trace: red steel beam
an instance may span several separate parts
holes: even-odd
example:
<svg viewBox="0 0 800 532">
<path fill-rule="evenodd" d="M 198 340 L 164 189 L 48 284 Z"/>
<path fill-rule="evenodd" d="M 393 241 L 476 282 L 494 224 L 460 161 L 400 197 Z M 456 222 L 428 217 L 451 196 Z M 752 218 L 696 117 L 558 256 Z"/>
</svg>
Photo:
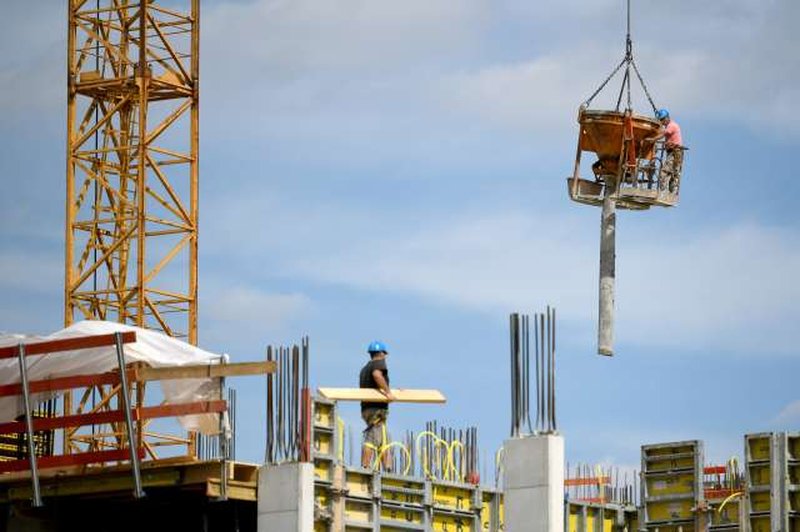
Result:
<svg viewBox="0 0 800 532">
<path fill-rule="evenodd" d="M 171 404 L 147 407 L 136 408 L 132 410 L 132 420 L 136 421 L 148 419 L 208 413 L 217 413 L 225 411 L 227 407 L 225 400 L 214 400 L 189 403 Z M 115 410 L 83 414 L 79 414 L 48 418 L 33 418 L 33 431 L 52 430 L 62 428 L 89 425 L 103 424 L 124 421 L 124 410 Z M 25 421 L 15 421 L 0 424 L 0 434 L 19 433 L 26 431 Z"/>
<path fill-rule="evenodd" d="M 104 462 L 125 461 L 130 459 L 131 454 L 128 449 L 120 449 L 61 455 L 37 457 L 37 463 L 38 469 L 42 469 Z M 30 461 L 26 459 L 0 462 L 0 473 L 30 470 Z M 139 457 L 143 458 L 145 453 L 143 449 L 138 449 Z"/>
<path fill-rule="evenodd" d="M 107 384 L 115 385 L 120 383 L 119 373 L 115 372 L 85 375 L 78 375 L 29 382 L 29 389 L 30 393 L 34 393 L 65 390 Z M 0 385 L 0 397 L 22 395 L 21 383 Z"/>
<path fill-rule="evenodd" d="M 726 466 L 722 465 L 718 466 L 705 466 L 703 470 L 704 474 L 724 474 L 728 471 L 727 470 Z"/>
<path fill-rule="evenodd" d="M 21 342 L 25 345 L 26 356 L 44 354 L 49 354 L 67 351 L 108 346 L 112 346 L 116 344 L 115 334 L 85 336 L 30 343 Z M 14 345 L 0 348 L 0 359 L 15 358 L 18 356 L 18 346 Z M 136 341 L 136 334 L 134 331 L 122 332 L 122 343 L 132 343 Z"/>
</svg>

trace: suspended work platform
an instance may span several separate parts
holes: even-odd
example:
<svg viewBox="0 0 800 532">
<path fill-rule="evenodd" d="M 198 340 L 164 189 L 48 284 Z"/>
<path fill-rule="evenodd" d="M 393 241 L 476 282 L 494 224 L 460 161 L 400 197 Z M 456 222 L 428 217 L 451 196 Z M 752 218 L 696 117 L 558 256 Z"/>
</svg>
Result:
<svg viewBox="0 0 800 532">
<path fill-rule="evenodd" d="M 591 110 L 581 109 L 578 119 L 580 128 L 573 176 L 567 178 L 568 192 L 572 201 L 600 207 L 609 187 L 617 186 L 615 192 L 612 187 L 608 192 L 615 198 L 617 207 L 632 210 L 644 210 L 654 206 L 672 207 L 678 204 L 684 147 L 667 150 L 660 135 L 661 126 L 658 120 L 628 111 Z M 597 158 L 592 165 L 593 179 L 586 179 L 579 177 L 583 152 L 594 153 Z"/>
</svg>

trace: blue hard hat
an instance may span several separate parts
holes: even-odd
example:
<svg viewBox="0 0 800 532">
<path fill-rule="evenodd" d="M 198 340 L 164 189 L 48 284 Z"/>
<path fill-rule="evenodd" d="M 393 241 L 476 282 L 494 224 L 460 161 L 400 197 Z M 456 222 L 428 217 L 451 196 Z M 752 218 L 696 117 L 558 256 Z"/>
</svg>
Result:
<svg viewBox="0 0 800 532">
<path fill-rule="evenodd" d="M 388 353 L 388 349 L 386 345 L 382 342 L 377 340 L 370 343 L 366 351 L 371 354 L 374 353 L 378 353 L 382 352 L 384 353 Z"/>
<path fill-rule="evenodd" d="M 661 108 L 656 111 L 656 115 L 657 119 L 662 120 L 669 117 L 669 112 L 666 108 Z"/>
</svg>

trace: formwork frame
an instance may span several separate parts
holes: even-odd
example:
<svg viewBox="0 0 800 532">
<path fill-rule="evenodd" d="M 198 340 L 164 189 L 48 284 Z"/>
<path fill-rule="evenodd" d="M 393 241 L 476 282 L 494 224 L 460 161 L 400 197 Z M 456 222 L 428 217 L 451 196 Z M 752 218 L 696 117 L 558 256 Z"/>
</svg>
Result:
<svg viewBox="0 0 800 532">
<path fill-rule="evenodd" d="M 693 531 L 700 532 L 707 526 L 703 510 L 705 503 L 703 484 L 703 473 L 704 455 L 703 442 L 698 440 L 691 440 L 642 446 L 641 471 L 641 515 L 639 521 L 640 531 L 683 532 Z"/>
<path fill-rule="evenodd" d="M 147 0 L 69 0 L 68 18 L 67 168 L 65 286 L 65 325 L 77 319 L 106 319 L 161 331 L 197 343 L 197 269 L 199 73 L 199 0 L 186 0 L 188 12 L 178 12 Z"/>
</svg>

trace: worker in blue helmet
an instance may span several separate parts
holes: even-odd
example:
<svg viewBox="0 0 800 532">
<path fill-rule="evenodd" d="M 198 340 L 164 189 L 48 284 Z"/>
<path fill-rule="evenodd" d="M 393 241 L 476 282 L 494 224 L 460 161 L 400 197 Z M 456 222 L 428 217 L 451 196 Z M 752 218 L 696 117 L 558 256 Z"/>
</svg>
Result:
<svg viewBox="0 0 800 532">
<path fill-rule="evenodd" d="M 659 188 L 674 193 L 677 189 L 682 168 L 683 158 L 683 152 L 685 148 L 682 144 L 682 139 L 680 126 L 671 117 L 667 109 L 661 108 L 656 111 L 656 117 L 661 123 L 662 127 L 658 138 L 664 138 L 665 159 L 662 164 L 659 180 Z"/>
<path fill-rule="evenodd" d="M 364 444 L 362 448 L 362 467 L 371 469 L 374 465 L 375 457 L 390 440 L 386 426 L 388 415 L 388 402 L 361 402 L 361 409 L 362 418 L 366 424 L 364 432 Z M 361 388 L 367 388 L 378 389 L 390 401 L 394 400 L 389 385 L 389 374 L 386 359 L 388 355 L 388 347 L 382 341 L 372 341 L 367 348 L 370 359 L 360 371 L 359 384 Z M 383 452 L 383 466 L 386 471 L 391 471 L 392 457 L 390 452 Z"/>
</svg>

